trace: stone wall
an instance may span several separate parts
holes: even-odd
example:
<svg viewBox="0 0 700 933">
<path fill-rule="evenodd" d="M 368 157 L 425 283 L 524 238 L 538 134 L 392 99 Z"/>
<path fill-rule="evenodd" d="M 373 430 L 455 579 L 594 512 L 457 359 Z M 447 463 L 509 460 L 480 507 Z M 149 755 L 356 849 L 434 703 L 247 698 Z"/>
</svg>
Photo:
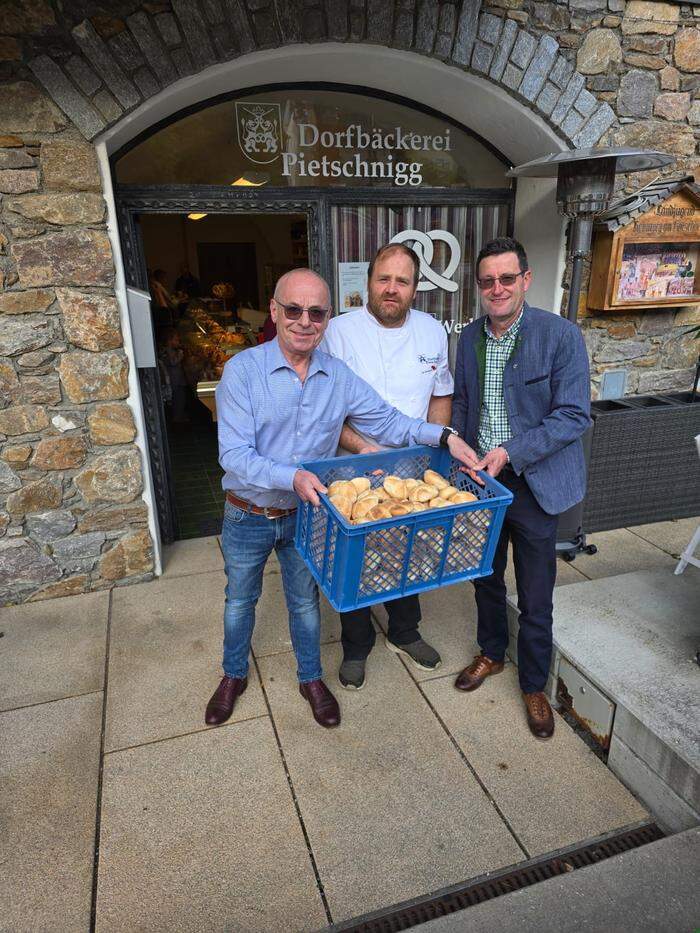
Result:
<svg viewBox="0 0 700 933">
<path fill-rule="evenodd" d="M 680 157 L 673 169 L 694 170 L 700 129 L 700 7 L 632 0 L 394 0 L 113 0 L 108 4 L 84 0 L 4 0 L 0 5 L 0 603 L 44 598 L 146 579 L 152 575 L 153 555 L 142 494 L 143 478 L 128 395 L 128 367 L 113 288 L 114 271 L 96 159 L 89 140 L 181 77 L 258 49 L 302 42 L 370 42 L 435 58 L 496 83 L 546 120 L 570 147 L 623 144 L 668 149 Z M 698 320 L 698 308 L 627 315 L 587 315 L 582 303 L 582 320 L 597 380 L 606 368 L 631 367 L 630 392 L 688 386 L 696 350 L 682 326 Z"/>
<path fill-rule="evenodd" d="M 147 509 L 141 498 L 143 482 L 133 416 L 128 403 L 128 362 L 124 351 L 119 313 L 113 291 L 114 267 L 105 225 L 105 204 L 94 149 L 26 73 L 9 74 L 7 58 L 19 54 L 19 39 L 0 39 L 0 54 L 8 81 L 0 86 L 0 439 L 0 604 L 72 594 L 152 577 L 153 549 L 147 526 Z M 37 3 L 36 29 L 49 19 L 50 9 Z"/>
<path fill-rule="evenodd" d="M 587 89 L 616 112 L 617 122 L 600 140 L 599 145 L 626 146 L 660 149 L 678 157 L 665 173 L 689 172 L 700 181 L 698 154 L 700 139 L 700 7 L 641 0 L 570 0 L 565 3 L 518 0 L 493 0 L 529 27 L 556 34 L 563 55 L 569 58 L 585 81 Z M 691 388 L 700 342 L 688 333 L 689 325 L 700 324 L 700 305 L 681 308 L 637 311 L 628 314 L 587 311 L 585 281 L 578 314 L 589 350 L 593 375 L 593 396 L 597 394 L 602 375 L 607 370 L 628 370 L 627 395 Z M 655 179 L 656 171 L 620 179 L 630 192 Z"/>
</svg>

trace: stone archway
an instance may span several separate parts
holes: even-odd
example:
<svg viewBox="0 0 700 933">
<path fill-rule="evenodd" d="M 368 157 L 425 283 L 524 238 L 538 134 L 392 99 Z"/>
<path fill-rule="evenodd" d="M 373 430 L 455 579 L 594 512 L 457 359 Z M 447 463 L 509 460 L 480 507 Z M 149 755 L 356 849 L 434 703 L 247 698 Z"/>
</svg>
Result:
<svg viewBox="0 0 700 933">
<path fill-rule="evenodd" d="M 403 52 L 441 64 L 475 79 L 475 88 L 499 90 L 494 99 L 509 100 L 529 112 L 531 120 L 547 128 L 561 146 L 592 147 L 617 120 L 614 111 L 585 88 L 585 80 L 564 57 L 554 36 L 535 36 L 513 20 L 480 10 L 479 2 L 425 2 L 416 9 L 413 4 L 377 2 L 362 4 L 332 0 L 316 8 L 299 8 L 279 2 L 243 2 L 236 0 L 200 5 L 194 0 L 172 0 L 172 11 L 151 3 L 152 13 L 142 10 L 129 16 L 100 35 L 88 18 L 74 27 L 68 39 L 73 54 L 65 60 L 42 52 L 28 62 L 32 71 L 58 105 L 87 139 L 93 140 L 127 118 L 138 124 L 140 115 L 152 110 L 146 104 L 171 89 L 192 85 L 192 76 L 206 76 L 214 87 L 223 67 L 258 51 L 297 47 L 302 59 L 326 44 L 338 44 L 361 56 L 359 43 L 393 53 L 399 65 Z M 440 87 L 443 94 L 450 93 L 449 79 Z M 198 100 L 203 98 L 201 81 Z"/>
</svg>

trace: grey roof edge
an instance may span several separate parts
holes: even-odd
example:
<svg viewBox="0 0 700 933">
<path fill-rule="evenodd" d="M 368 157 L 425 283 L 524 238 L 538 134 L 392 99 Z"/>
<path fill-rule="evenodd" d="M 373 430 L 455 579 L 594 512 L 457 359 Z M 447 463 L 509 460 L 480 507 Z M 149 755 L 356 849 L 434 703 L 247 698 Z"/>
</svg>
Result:
<svg viewBox="0 0 700 933">
<path fill-rule="evenodd" d="M 640 189 L 613 202 L 606 211 L 600 214 L 595 220 L 596 228 L 614 232 L 627 225 L 653 207 L 684 188 L 688 190 L 700 201 L 700 185 L 696 184 L 694 175 L 683 175 L 659 179 Z"/>
</svg>

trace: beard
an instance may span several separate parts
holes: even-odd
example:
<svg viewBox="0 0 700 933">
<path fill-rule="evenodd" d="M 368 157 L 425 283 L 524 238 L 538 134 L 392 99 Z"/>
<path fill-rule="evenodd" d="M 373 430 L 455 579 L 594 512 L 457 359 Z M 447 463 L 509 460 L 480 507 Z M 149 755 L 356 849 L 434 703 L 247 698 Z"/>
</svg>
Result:
<svg viewBox="0 0 700 933">
<path fill-rule="evenodd" d="M 399 300 L 387 304 L 383 299 L 380 299 L 370 294 L 368 297 L 368 309 L 379 322 L 385 326 L 398 325 L 402 324 L 410 308 L 411 302 L 411 298 L 403 303 Z"/>
</svg>

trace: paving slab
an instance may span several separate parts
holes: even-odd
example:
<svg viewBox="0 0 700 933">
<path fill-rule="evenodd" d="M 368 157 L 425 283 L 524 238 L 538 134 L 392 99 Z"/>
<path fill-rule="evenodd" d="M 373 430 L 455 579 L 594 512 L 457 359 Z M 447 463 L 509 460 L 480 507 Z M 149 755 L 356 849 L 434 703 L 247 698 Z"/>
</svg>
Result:
<svg viewBox="0 0 700 933">
<path fill-rule="evenodd" d="M 466 879 L 478 873 L 516 862 L 524 855 L 426 703 L 397 657 L 386 651 L 374 651 L 370 657 L 371 675 L 362 691 L 344 691 L 329 679 L 339 700 L 343 718 L 339 728 L 325 731 L 314 722 L 309 707 L 299 695 L 291 664 L 282 665 L 282 656 L 261 659 L 261 672 L 296 795 L 334 922 Z M 329 645 L 322 650 L 326 670 L 334 669 L 340 661 L 340 645 Z"/>
<path fill-rule="evenodd" d="M 598 551 L 595 555 L 577 554 L 575 561 L 576 569 L 590 579 L 599 579 L 644 569 L 652 570 L 657 569 L 674 568 L 677 561 L 663 550 L 638 535 L 626 529 L 618 529 L 587 535 L 587 543 L 596 545 Z"/>
<path fill-rule="evenodd" d="M 223 570 L 224 566 L 223 557 L 217 536 L 204 537 L 177 541 L 163 548 L 163 576 L 167 578 L 215 570 Z"/>
<path fill-rule="evenodd" d="M 459 693 L 449 682 L 437 681 L 422 684 L 422 689 L 505 816 L 530 856 L 541 854 L 646 818 L 647 812 L 557 714 L 553 739 L 544 742 L 534 738 L 528 730 L 515 667 L 508 664 L 502 674 L 488 679 L 481 688 L 469 694 Z"/>
<path fill-rule="evenodd" d="M 690 541 L 700 522 L 700 516 L 695 517 L 635 526 L 627 530 L 637 535 L 665 551 L 677 559 Z"/>
<path fill-rule="evenodd" d="M 102 690 L 103 686 L 109 597 L 109 592 L 100 592 L 9 607 L 2 609 L 2 629 L 4 636 L 0 641 L 0 709 L 4 710 Z"/>
<path fill-rule="evenodd" d="M 700 829 L 691 830 L 641 847 L 571 873 L 551 878 L 533 886 L 421 925 L 421 933 L 494 933 L 572 933 L 677 933 L 696 930 L 700 914 L 700 889 L 697 884 L 697 867 L 700 862 Z"/>
<path fill-rule="evenodd" d="M 700 573 L 687 573 L 677 576 L 667 570 L 637 572 L 564 588 L 555 593 L 555 640 L 560 651 L 613 700 L 628 711 L 654 735 L 659 737 L 696 771 L 700 770 L 700 747 L 697 728 L 700 721 L 700 673 L 694 659 L 700 640 Z"/>
<path fill-rule="evenodd" d="M 225 575 L 221 570 L 192 576 L 170 578 L 113 590 L 105 748 L 110 751 L 204 729 L 204 710 L 223 673 L 221 669 Z M 267 715 L 267 710 L 255 670 L 251 664 L 248 689 L 236 704 L 232 721 Z"/>
<path fill-rule="evenodd" d="M 90 928 L 91 899 L 103 694 L 91 694 L 43 704 L 0 714 L 0 784 L 2 788 L 2 831 L 0 835 L 0 929 L 5 933 L 33 933 L 46 930 L 59 930 L 63 933 L 83 933 Z"/>
<path fill-rule="evenodd" d="M 258 719 L 107 755 L 104 764 L 96 933 L 145 933 L 251 931 L 301 931 L 326 926 L 326 917 L 270 720 Z"/>
</svg>

